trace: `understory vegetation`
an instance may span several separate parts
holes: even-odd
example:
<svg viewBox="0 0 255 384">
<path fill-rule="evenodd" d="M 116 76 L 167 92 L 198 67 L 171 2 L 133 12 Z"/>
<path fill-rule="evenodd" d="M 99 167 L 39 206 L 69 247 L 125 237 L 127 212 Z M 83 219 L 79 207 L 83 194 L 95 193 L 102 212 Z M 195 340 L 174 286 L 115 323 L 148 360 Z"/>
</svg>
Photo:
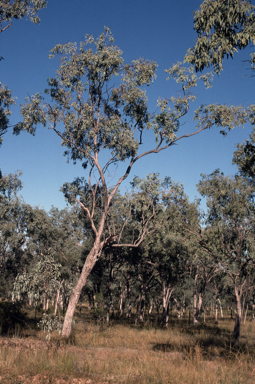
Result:
<svg viewBox="0 0 255 384">
<path fill-rule="evenodd" d="M 0 383 L 7 383 L 172 383 L 202 383 L 221 383 L 230 384 L 253 383 L 255 379 L 254 363 L 255 359 L 254 340 L 255 325 L 249 314 L 246 322 L 243 326 L 242 334 L 238 348 L 232 346 L 232 331 L 234 319 L 227 313 L 215 323 L 215 316 L 206 315 L 206 324 L 200 319 L 197 327 L 189 323 L 188 311 L 179 320 L 175 311 L 171 311 L 169 326 L 165 329 L 158 325 L 157 315 L 154 313 L 142 323 L 134 324 L 135 314 L 129 319 L 114 317 L 108 326 L 102 321 L 95 320 L 94 311 L 88 309 L 87 305 L 82 305 L 81 314 L 75 313 L 75 323 L 71 336 L 64 340 L 59 337 L 58 333 L 53 333 L 50 340 L 45 340 L 45 333 L 37 327 L 34 318 L 34 313 L 28 306 L 22 317 L 5 330 L 6 334 L 0 338 Z M 38 318 L 42 317 L 42 312 L 38 312 Z M 1 303 L 1 307 L 7 303 Z"/>
</svg>

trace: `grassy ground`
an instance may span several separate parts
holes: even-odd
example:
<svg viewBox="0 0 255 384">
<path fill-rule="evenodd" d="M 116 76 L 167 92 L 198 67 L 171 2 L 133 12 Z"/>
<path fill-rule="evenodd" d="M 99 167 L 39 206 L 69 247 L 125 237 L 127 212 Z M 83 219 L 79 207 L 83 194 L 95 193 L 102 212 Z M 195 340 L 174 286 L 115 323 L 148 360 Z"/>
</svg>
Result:
<svg viewBox="0 0 255 384">
<path fill-rule="evenodd" d="M 195 330 L 192 325 L 188 325 L 188 320 L 172 317 L 168 329 L 164 330 L 147 323 L 135 326 L 133 321 L 114 319 L 109 327 L 104 324 L 95 324 L 88 310 L 83 308 L 81 316 L 77 314 L 73 332 L 68 342 L 61 340 L 57 334 L 53 334 L 50 341 L 45 341 L 45 334 L 41 331 L 36 329 L 32 320 L 24 317 L 20 323 L 15 324 L 11 331 L 5 336 L 0 337 L 0 383 L 56 383 L 60 384 L 69 383 L 128 383 L 132 384 L 153 383 L 189 384 L 220 383 L 228 384 L 255 383 L 255 324 L 249 321 L 242 325 L 240 344 L 238 348 L 232 348 L 231 339 L 234 321 L 229 318 L 220 319 L 217 325 L 209 317 L 206 324 L 200 324 Z"/>
</svg>

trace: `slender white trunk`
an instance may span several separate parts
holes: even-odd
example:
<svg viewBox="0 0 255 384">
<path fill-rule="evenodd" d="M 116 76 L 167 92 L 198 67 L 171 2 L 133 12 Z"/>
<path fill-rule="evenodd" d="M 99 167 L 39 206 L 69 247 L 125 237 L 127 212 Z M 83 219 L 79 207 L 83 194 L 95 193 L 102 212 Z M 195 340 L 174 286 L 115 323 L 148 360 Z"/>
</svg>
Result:
<svg viewBox="0 0 255 384">
<path fill-rule="evenodd" d="M 58 305 L 60 294 L 60 289 L 57 290 L 56 300 L 55 298 L 55 303 L 54 316 L 56 316 L 57 315 Z"/>
<path fill-rule="evenodd" d="M 241 300 L 241 296 L 239 293 L 237 288 L 235 286 L 235 291 L 237 306 L 236 316 L 234 329 L 233 336 L 233 344 L 236 345 L 239 343 L 240 334 L 240 330 L 242 315 Z"/>
<path fill-rule="evenodd" d="M 148 311 L 148 315 L 151 315 L 153 308 L 154 304 L 152 300 L 151 299 L 150 305 Z"/>
<path fill-rule="evenodd" d="M 220 310 L 221 318 L 223 318 L 224 317 L 221 303 L 220 299 L 218 297 L 219 307 L 220 305 Z"/>
<path fill-rule="evenodd" d="M 174 300 L 176 304 L 177 316 L 178 320 L 181 316 L 180 307 L 180 303 L 178 302 L 176 298 L 172 299 Z"/>
<path fill-rule="evenodd" d="M 94 245 L 87 257 L 80 276 L 74 289 L 69 301 L 67 310 L 66 312 L 62 330 L 62 337 L 69 337 L 71 333 L 71 329 L 73 318 L 74 312 L 80 296 L 82 289 L 85 285 L 88 277 L 96 262 L 100 253 L 100 243 L 98 239 Z"/>
<path fill-rule="evenodd" d="M 133 302 L 129 302 L 127 307 L 126 318 L 130 318 L 131 317 L 131 313 L 133 305 Z"/>
<path fill-rule="evenodd" d="M 218 307 L 216 302 L 215 304 L 215 322 L 219 321 L 218 320 Z"/>
<path fill-rule="evenodd" d="M 49 299 L 47 298 L 45 298 L 43 304 L 43 309 L 46 313 L 48 311 L 49 305 Z"/>
<path fill-rule="evenodd" d="M 169 304 L 171 295 L 173 291 L 173 287 L 172 289 L 170 285 L 169 285 L 166 287 L 165 283 L 163 283 L 163 287 L 162 291 L 163 295 L 163 326 L 167 328 L 168 327 L 169 315 Z"/>
<path fill-rule="evenodd" d="M 122 286 L 120 282 L 120 286 L 119 288 L 120 294 L 119 309 L 119 316 L 121 317 L 123 314 L 123 308 L 124 300 L 126 295 L 127 287 L 124 291 L 123 293 L 122 288 Z"/>
<path fill-rule="evenodd" d="M 254 313 L 255 305 L 252 305 L 252 320 L 254 323 L 255 319 L 255 314 Z"/>
<path fill-rule="evenodd" d="M 248 303 L 246 306 L 246 310 L 245 311 L 243 323 L 245 324 L 246 322 L 246 320 L 248 312 Z"/>
<path fill-rule="evenodd" d="M 140 310 L 139 319 L 142 323 L 144 320 L 144 308 L 145 300 L 144 296 L 142 296 L 140 302 Z"/>
<path fill-rule="evenodd" d="M 194 295 L 194 302 L 193 319 L 193 323 L 196 327 L 198 323 L 198 317 L 201 312 L 202 305 L 203 299 L 202 294 L 200 293 L 197 294 L 199 295 L 195 294 Z"/>
</svg>

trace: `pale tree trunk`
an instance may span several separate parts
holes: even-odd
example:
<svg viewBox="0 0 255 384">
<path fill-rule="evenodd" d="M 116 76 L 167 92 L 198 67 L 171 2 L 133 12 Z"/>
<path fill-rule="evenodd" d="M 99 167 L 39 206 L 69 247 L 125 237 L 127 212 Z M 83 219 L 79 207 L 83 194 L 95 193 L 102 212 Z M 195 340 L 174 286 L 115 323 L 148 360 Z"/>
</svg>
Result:
<svg viewBox="0 0 255 384">
<path fill-rule="evenodd" d="M 140 312 L 139 319 L 142 323 L 144 320 L 144 312 L 145 298 L 146 297 L 142 296 L 140 302 Z"/>
<path fill-rule="evenodd" d="M 44 299 L 43 305 L 43 309 L 46 313 L 48 311 L 49 305 L 49 299 L 47 297 Z"/>
<path fill-rule="evenodd" d="M 176 298 L 173 298 L 173 300 L 174 300 L 176 304 L 177 316 L 178 320 L 181 316 L 180 307 L 180 304 Z"/>
<path fill-rule="evenodd" d="M 233 335 L 233 344 L 236 345 L 239 343 L 240 333 L 240 328 L 242 316 L 241 299 L 241 294 L 239 294 L 238 290 L 235 286 L 235 292 L 237 304 L 237 308 L 236 315 L 235 323 Z"/>
<path fill-rule="evenodd" d="M 215 322 L 218 322 L 218 305 L 216 300 L 215 307 Z"/>
<path fill-rule="evenodd" d="M 246 306 L 246 310 L 245 311 L 243 323 L 245 324 L 246 322 L 246 320 L 248 312 L 248 303 Z"/>
<path fill-rule="evenodd" d="M 120 293 L 119 308 L 119 316 L 121 317 L 123 314 L 123 307 L 124 299 L 126 295 L 126 290 L 127 290 L 126 288 L 123 292 L 122 289 L 122 285 L 120 281 L 119 291 Z"/>
<path fill-rule="evenodd" d="M 171 286 L 169 285 L 166 287 L 165 283 L 163 283 L 163 291 L 162 289 L 163 297 L 163 325 L 166 329 L 168 327 L 169 315 L 169 306 L 170 298 L 174 288 L 171 289 Z"/>
<path fill-rule="evenodd" d="M 252 305 L 252 321 L 254 322 L 255 321 L 255 317 L 254 313 L 255 305 Z"/>
<path fill-rule="evenodd" d="M 54 316 L 56 316 L 57 315 L 58 305 L 60 293 L 60 289 L 57 290 L 56 300 L 55 298 L 55 303 Z"/>
<path fill-rule="evenodd" d="M 196 326 L 198 321 L 197 318 L 196 314 L 197 308 L 197 296 L 198 295 L 194 294 L 193 301 L 193 322 L 194 326 Z"/>
<path fill-rule="evenodd" d="M 130 318 L 131 317 L 131 313 L 132 309 L 134 303 L 133 302 L 129 302 L 127 306 L 126 318 Z"/>
<path fill-rule="evenodd" d="M 200 293 L 197 294 L 199 295 L 195 294 L 194 295 L 194 300 L 193 323 L 196 327 L 198 323 L 198 317 L 201 312 L 202 305 L 203 299 L 202 294 Z"/>
<path fill-rule="evenodd" d="M 218 298 L 219 305 L 220 309 L 221 318 L 223 318 L 224 317 L 221 303 L 220 299 Z"/>
<path fill-rule="evenodd" d="M 153 300 L 151 300 L 150 303 L 150 305 L 148 309 L 148 315 L 149 317 L 152 313 L 152 312 L 154 305 Z"/>
<path fill-rule="evenodd" d="M 63 325 L 62 332 L 62 337 L 69 337 L 71 333 L 71 329 L 73 318 L 74 312 L 80 296 L 82 289 L 85 285 L 88 277 L 96 262 L 101 252 L 99 239 L 97 239 L 93 247 L 87 257 L 80 276 L 70 298 Z"/>
</svg>

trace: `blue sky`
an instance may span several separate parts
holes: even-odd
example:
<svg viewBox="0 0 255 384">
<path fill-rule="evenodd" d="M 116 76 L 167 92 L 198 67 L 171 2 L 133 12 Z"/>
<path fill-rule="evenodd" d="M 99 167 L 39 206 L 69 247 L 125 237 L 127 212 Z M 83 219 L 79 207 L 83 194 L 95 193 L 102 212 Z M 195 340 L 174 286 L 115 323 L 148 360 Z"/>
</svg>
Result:
<svg viewBox="0 0 255 384">
<path fill-rule="evenodd" d="M 147 90 L 151 111 L 156 110 L 156 102 L 159 96 L 169 98 L 178 92 L 179 86 L 172 81 L 166 81 L 165 70 L 178 61 L 182 61 L 188 48 L 193 46 L 196 38 L 193 28 L 193 11 L 199 8 L 201 1 L 193 0 L 128 0 L 49 0 L 48 7 L 40 11 L 41 23 L 37 26 L 26 20 L 15 20 L 11 28 L 0 34 L 0 55 L 5 59 L 0 63 L 1 73 L 1 82 L 7 85 L 17 99 L 9 122 L 12 126 L 20 120 L 19 104 L 23 103 L 26 96 L 41 92 L 47 87 L 47 77 L 53 77 L 58 67 L 58 59 L 48 59 L 49 50 L 59 43 L 83 40 L 86 33 L 97 36 L 103 31 L 104 26 L 109 26 L 115 38 L 115 42 L 122 50 L 125 63 L 140 57 L 157 61 L 158 65 L 157 78 L 153 85 Z M 21 170 L 24 187 L 21 193 L 27 203 L 50 209 L 51 205 L 61 208 L 66 206 L 64 198 L 59 190 L 64 182 L 70 182 L 77 176 L 88 176 L 80 165 L 67 164 L 59 139 L 53 131 L 38 127 L 35 138 L 25 132 L 16 137 L 10 131 L 3 137 L 4 141 L 0 151 L 0 167 L 5 174 Z M 252 126 L 246 125 L 244 129 L 237 127 L 224 138 L 217 128 L 208 130 L 192 138 L 185 139 L 175 146 L 157 155 L 152 155 L 136 163 L 128 179 L 122 187 L 122 191 L 126 190 L 135 175 L 142 177 L 149 173 L 156 172 L 160 173 L 160 177 L 170 176 L 173 180 L 182 182 L 186 192 L 192 201 L 197 196 L 196 185 L 199 181 L 201 172 L 207 174 L 219 167 L 225 174 L 235 174 L 237 169 L 231 163 L 236 144 L 247 139 L 252 130 Z M 220 76 L 214 75 L 213 88 L 206 90 L 204 86 L 200 86 L 195 89 L 196 100 L 193 104 L 190 112 L 185 118 L 185 124 L 182 128 L 182 133 L 190 133 L 194 131 L 193 112 L 200 104 L 223 103 L 230 105 L 248 105 L 254 103 L 254 78 L 250 77 L 249 64 L 242 61 L 249 58 L 250 48 L 235 55 L 234 60 L 224 60 L 224 70 Z M 143 141 L 148 148 L 153 146 L 153 138 L 151 133 L 143 134 Z M 123 170 L 125 166 L 120 166 L 116 174 Z"/>
</svg>

